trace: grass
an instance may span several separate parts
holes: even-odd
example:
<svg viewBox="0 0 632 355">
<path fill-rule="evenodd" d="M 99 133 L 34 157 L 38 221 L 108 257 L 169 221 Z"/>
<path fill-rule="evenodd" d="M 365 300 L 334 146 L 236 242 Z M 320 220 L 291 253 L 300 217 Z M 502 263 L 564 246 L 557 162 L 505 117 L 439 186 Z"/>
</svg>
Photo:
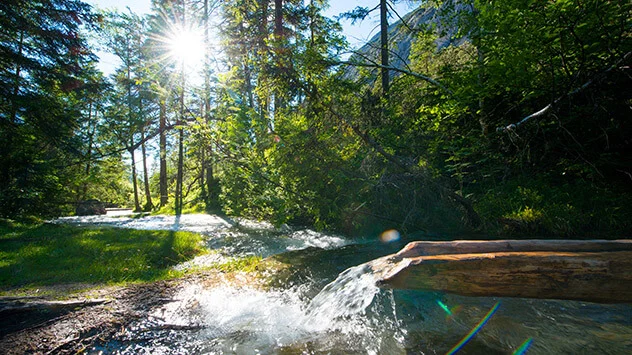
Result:
<svg viewBox="0 0 632 355">
<path fill-rule="evenodd" d="M 0 281 L 0 289 L 43 286 L 68 283 L 113 284 L 154 281 L 181 276 L 182 272 L 173 270 L 172 266 L 206 252 L 200 235 L 188 232 L 158 231 L 148 231 L 108 228 L 89 228 L 48 224 L 28 225 L 12 222 L 0 221 Z"/>
<path fill-rule="evenodd" d="M 185 205 L 182 211 L 182 214 L 190 214 L 207 213 L 203 204 L 199 203 L 192 205 Z M 173 204 L 168 204 L 155 211 L 151 212 L 152 215 L 175 215 L 175 209 Z"/>
<path fill-rule="evenodd" d="M 263 260 L 261 256 L 248 256 L 246 257 L 234 259 L 225 263 L 220 264 L 211 266 L 212 269 L 216 269 L 226 273 L 235 272 L 253 272 L 257 271 L 257 267 Z"/>
</svg>

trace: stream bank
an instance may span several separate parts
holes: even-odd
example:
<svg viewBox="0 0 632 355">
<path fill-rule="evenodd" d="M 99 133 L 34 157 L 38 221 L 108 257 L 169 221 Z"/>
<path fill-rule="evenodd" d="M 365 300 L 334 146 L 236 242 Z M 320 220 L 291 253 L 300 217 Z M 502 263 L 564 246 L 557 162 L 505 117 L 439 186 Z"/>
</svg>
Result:
<svg viewBox="0 0 632 355">
<path fill-rule="evenodd" d="M 218 354 L 320 354 L 327 353 L 366 354 L 445 353 L 462 339 L 494 306 L 498 311 L 458 354 L 507 354 L 516 350 L 528 339 L 533 339 L 528 354 L 619 354 L 632 352 L 632 304 L 606 305 L 586 302 L 487 297 L 464 297 L 445 293 L 378 289 L 371 281 L 370 271 L 357 266 L 367 261 L 399 251 L 409 240 L 404 237 L 385 243 L 374 237 L 353 240 L 317 232 L 245 221 L 234 225 L 219 226 L 204 223 L 205 217 L 187 217 L 193 224 L 175 222 L 171 217 L 152 217 L 80 222 L 89 227 L 103 223 L 156 227 L 205 230 L 207 247 L 226 259 L 239 260 L 255 256 L 262 259 L 248 272 L 232 269 L 200 269 L 176 280 L 104 290 L 105 295 L 95 291 L 91 298 L 111 297 L 111 303 L 70 311 L 51 320 L 3 336 L 0 344 L 3 348 L 32 350 L 39 353 L 68 353 L 83 349 L 86 353 L 149 354 L 213 353 Z M 188 263 L 198 268 L 204 264 L 203 258 Z"/>
</svg>

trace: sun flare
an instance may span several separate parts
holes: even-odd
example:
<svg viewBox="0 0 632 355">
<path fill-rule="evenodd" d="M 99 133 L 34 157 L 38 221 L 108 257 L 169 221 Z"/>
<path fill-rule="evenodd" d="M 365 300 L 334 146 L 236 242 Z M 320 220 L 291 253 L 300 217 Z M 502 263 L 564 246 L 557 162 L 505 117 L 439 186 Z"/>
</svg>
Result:
<svg viewBox="0 0 632 355">
<path fill-rule="evenodd" d="M 176 29 L 170 37 L 167 42 L 170 57 L 183 64 L 188 67 L 194 68 L 203 63 L 204 57 L 204 39 L 201 32 L 193 29 Z"/>
</svg>

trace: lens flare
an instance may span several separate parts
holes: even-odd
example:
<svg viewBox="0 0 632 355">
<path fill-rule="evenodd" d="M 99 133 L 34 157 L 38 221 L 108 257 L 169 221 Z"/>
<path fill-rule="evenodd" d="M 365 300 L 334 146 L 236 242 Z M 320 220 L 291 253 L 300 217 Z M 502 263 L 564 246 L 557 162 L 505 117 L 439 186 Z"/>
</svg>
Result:
<svg viewBox="0 0 632 355">
<path fill-rule="evenodd" d="M 438 305 L 450 316 L 453 314 L 452 312 L 447 305 L 442 302 L 441 300 L 437 300 Z"/>
<path fill-rule="evenodd" d="M 388 243 L 396 241 L 400 239 L 400 234 L 397 230 L 393 229 L 392 229 L 384 231 L 380 235 L 380 240 L 384 243 Z"/>
<path fill-rule="evenodd" d="M 533 341 L 533 338 L 529 338 L 519 346 L 513 353 L 513 355 L 522 355 L 526 354 L 526 353 L 530 347 Z"/>
<path fill-rule="evenodd" d="M 459 351 L 463 346 L 473 338 L 488 321 L 493 315 L 497 310 L 500 304 L 501 303 L 497 302 L 470 332 L 460 341 L 445 354 L 448 355 L 452 355 Z"/>
<path fill-rule="evenodd" d="M 440 300 L 436 300 L 437 303 L 447 314 L 446 320 L 450 320 L 460 312 L 463 306 L 459 305 L 455 306 L 451 308 L 449 307 L 444 303 Z"/>
</svg>

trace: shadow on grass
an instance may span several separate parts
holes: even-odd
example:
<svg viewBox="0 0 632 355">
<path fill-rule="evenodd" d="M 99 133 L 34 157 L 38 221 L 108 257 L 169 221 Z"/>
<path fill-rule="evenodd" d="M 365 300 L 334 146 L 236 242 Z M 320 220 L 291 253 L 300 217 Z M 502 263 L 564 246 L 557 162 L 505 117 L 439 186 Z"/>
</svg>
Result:
<svg viewBox="0 0 632 355">
<path fill-rule="evenodd" d="M 7 288 L 28 286 L 51 285 L 61 283 L 117 283 L 137 281 L 152 281 L 179 275 L 170 268 L 203 252 L 201 245 L 201 236 L 190 232 L 157 231 L 105 228 L 85 228 L 44 224 L 34 227 L 0 228 L 0 288 Z"/>
</svg>

